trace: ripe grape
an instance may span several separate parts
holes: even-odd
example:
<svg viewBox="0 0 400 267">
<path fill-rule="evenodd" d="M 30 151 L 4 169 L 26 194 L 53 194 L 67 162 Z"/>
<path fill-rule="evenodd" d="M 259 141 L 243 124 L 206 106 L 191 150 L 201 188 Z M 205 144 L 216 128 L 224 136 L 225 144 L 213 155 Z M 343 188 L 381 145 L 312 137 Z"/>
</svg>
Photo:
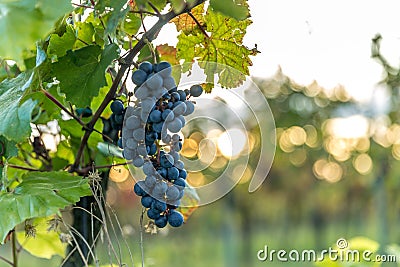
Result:
<svg viewBox="0 0 400 267">
<path fill-rule="evenodd" d="M 194 85 L 190 87 L 190 95 L 195 97 L 199 97 L 203 92 L 203 87 L 202 89 L 201 85 Z"/>
<path fill-rule="evenodd" d="M 183 215 L 179 212 L 174 210 L 170 210 L 169 214 L 168 215 L 168 223 L 173 227 L 178 227 L 182 225 L 184 221 Z"/>
<path fill-rule="evenodd" d="M 138 69 L 132 73 L 132 82 L 137 85 L 139 86 L 143 84 L 146 81 L 147 77 L 147 73 L 144 71 L 140 69 Z"/>
<path fill-rule="evenodd" d="M 134 166 L 143 168 L 146 178 L 136 183 L 134 187 L 134 192 L 141 197 L 141 203 L 147 210 L 147 218 L 154 220 L 155 225 L 161 228 L 169 224 L 174 227 L 182 225 L 184 220 L 182 214 L 175 210 L 179 205 L 185 191 L 187 174 L 178 152 L 182 149 L 182 141 L 178 134 L 186 123 L 184 116 L 192 114 L 195 108 L 195 103 L 190 99 L 202 94 L 203 90 L 200 85 L 194 85 L 189 88 L 178 89 L 175 79 L 171 76 L 172 70 L 170 63 L 164 61 L 154 65 L 145 61 L 140 64 L 138 69 L 132 73 L 132 80 L 136 86 L 134 93 L 136 97 L 135 107 L 128 106 L 125 110 L 122 101 L 116 100 L 110 105 L 113 113 L 109 119 L 103 121 L 104 126 L 123 149 L 123 155 L 126 159 L 131 160 Z"/>
<path fill-rule="evenodd" d="M 111 104 L 110 107 L 112 111 L 114 114 L 118 114 L 118 115 L 123 113 L 124 109 L 124 105 L 123 105 L 122 101 L 118 100 L 114 100 Z"/>
</svg>

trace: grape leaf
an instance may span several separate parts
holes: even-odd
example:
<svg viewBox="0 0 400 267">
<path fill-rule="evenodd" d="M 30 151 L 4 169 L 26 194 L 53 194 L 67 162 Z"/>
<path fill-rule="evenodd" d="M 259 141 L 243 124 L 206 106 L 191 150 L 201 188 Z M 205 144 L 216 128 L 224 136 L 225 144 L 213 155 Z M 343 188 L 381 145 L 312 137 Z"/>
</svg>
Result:
<svg viewBox="0 0 400 267">
<path fill-rule="evenodd" d="M 74 30 L 72 26 L 70 25 L 66 25 L 66 30 L 62 36 L 60 36 L 57 34 L 51 34 L 47 52 L 49 56 L 54 55 L 58 56 L 56 57 L 61 57 L 65 55 L 67 51 L 72 49 L 74 45 L 77 38 L 76 38 Z"/>
<path fill-rule="evenodd" d="M 214 11 L 219 12 L 229 17 L 231 17 L 237 20 L 243 20 L 249 17 L 250 17 L 249 9 L 248 7 L 247 0 L 210 0 L 210 5 L 213 9 Z"/>
<path fill-rule="evenodd" d="M 34 238 L 30 237 L 26 237 L 24 228 L 16 232 L 16 236 L 19 243 L 27 251 L 34 256 L 51 260 L 52 256 L 58 255 L 64 258 L 67 244 L 61 242 L 58 232 L 54 231 L 48 231 L 49 224 L 47 223 L 54 218 L 54 216 L 50 216 L 48 217 L 44 217 L 36 218 L 31 221 L 31 225 L 35 227 L 36 233 Z"/>
<path fill-rule="evenodd" d="M 98 46 L 92 45 L 73 51 L 68 51 L 64 57 L 59 58 L 59 61 L 53 64 L 55 75 L 60 82 L 60 86 L 61 92 L 65 93 L 67 100 L 78 106 L 89 106 L 93 97 L 98 95 L 99 88 L 106 85 L 105 71 L 110 64 L 118 55 L 118 46 L 114 44 L 110 44 L 103 50 Z"/>
<path fill-rule="evenodd" d="M 194 31 L 199 31 L 198 27 L 195 21 L 191 16 L 186 13 L 185 13 L 176 17 L 170 21 L 176 25 L 177 31 L 182 31 L 187 35 L 193 32 Z M 201 26 L 204 26 L 205 23 L 204 18 L 204 3 L 197 6 L 191 10 L 191 14 L 195 17 Z"/>
<path fill-rule="evenodd" d="M 78 22 L 76 23 L 77 41 L 74 47 L 76 49 L 84 47 L 93 44 L 94 40 L 95 28 L 92 22 Z"/>
<path fill-rule="evenodd" d="M 12 1 L 2 1 L 0 4 L 0 34 L 2 37 L 2 43 L 7 45 L 0 46 L 0 53 L 1 57 L 14 59 L 19 61 L 23 50 L 28 48 L 37 40 L 44 37 L 48 33 L 49 33 L 57 20 L 66 13 L 72 11 L 72 6 L 70 1 L 60 0 L 16 0 Z"/>
<path fill-rule="evenodd" d="M 5 137 L 1 136 L 0 137 L 0 161 L 2 156 L 3 156 L 7 159 L 14 156 L 17 156 L 18 152 L 18 150 L 16 146 L 16 143 L 12 141 L 8 141 Z"/>
<path fill-rule="evenodd" d="M 0 215 L 7 216 L 6 220 L 0 220 L 0 243 L 2 243 L 8 233 L 12 228 L 30 218 L 49 216 L 58 213 L 60 209 L 64 208 L 69 205 L 76 203 L 83 196 L 90 195 L 91 191 L 87 180 L 77 176 L 73 176 L 65 172 L 30 172 L 22 176 L 22 182 L 14 188 L 13 192 L 0 192 Z"/>
<path fill-rule="evenodd" d="M 172 76 L 175 80 L 178 85 L 181 78 L 182 69 L 176 56 L 176 48 L 172 46 L 170 46 L 166 44 L 162 44 L 157 46 L 156 49 L 159 55 L 160 60 L 163 61 L 168 61 L 173 66 L 172 71 Z"/>
<path fill-rule="evenodd" d="M 250 20 L 237 21 L 214 12 L 209 9 L 205 17 L 207 27 L 206 31 L 210 33 L 209 38 L 202 33 L 197 32 L 189 35 L 182 33 L 178 36 L 177 53 L 177 58 L 183 59 L 187 63 L 188 67 L 184 68 L 183 71 L 187 71 L 194 59 L 200 61 L 199 65 L 204 69 L 207 76 L 207 82 L 214 83 L 214 73 L 219 74 L 219 82 L 223 88 L 233 88 L 242 84 L 246 75 L 249 75 L 249 67 L 253 64 L 248 56 L 257 54 L 256 49 L 250 49 L 242 44 L 243 38 L 246 32 L 246 28 L 252 23 Z M 227 65 L 232 68 L 226 68 Z"/>
<path fill-rule="evenodd" d="M 136 14 L 132 13 L 128 13 L 122 23 L 121 27 L 124 32 L 129 35 L 134 35 L 137 33 L 141 26 L 141 21 L 140 17 Z"/>
<path fill-rule="evenodd" d="M 105 32 L 105 37 L 104 35 L 105 39 L 107 35 L 111 35 L 112 36 L 114 35 L 119 23 L 121 22 L 128 12 L 130 8 L 129 7 L 122 10 L 121 10 L 126 2 L 126 0 L 114 0 L 110 2 L 110 7 L 113 9 L 107 15 L 106 27 Z"/>
<path fill-rule="evenodd" d="M 31 82 L 31 72 L 25 72 L 12 79 L 6 79 L 0 83 L 0 118 L 2 118 L 0 122 L 0 135 L 2 135 L 8 139 L 17 142 L 21 142 L 29 136 L 31 132 L 30 124 L 32 111 L 35 107 L 36 101 L 29 99 L 22 103 L 21 100 L 25 92 L 29 87 Z"/>
</svg>

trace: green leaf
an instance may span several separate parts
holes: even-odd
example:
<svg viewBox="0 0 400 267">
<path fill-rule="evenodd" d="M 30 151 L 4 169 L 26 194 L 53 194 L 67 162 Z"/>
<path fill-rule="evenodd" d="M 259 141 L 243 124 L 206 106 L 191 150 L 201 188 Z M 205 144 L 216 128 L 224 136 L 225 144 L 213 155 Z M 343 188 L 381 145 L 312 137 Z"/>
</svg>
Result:
<svg viewBox="0 0 400 267">
<path fill-rule="evenodd" d="M 122 150 L 117 146 L 111 144 L 109 143 L 101 142 L 97 144 L 97 147 L 100 152 L 106 156 L 115 156 L 121 158 L 123 158 L 122 154 Z"/>
<path fill-rule="evenodd" d="M 75 51 L 68 51 L 64 57 L 59 58 L 58 62 L 54 63 L 54 71 L 55 75 L 60 82 L 61 92 L 65 93 L 67 100 L 78 106 L 86 106 L 90 105 L 92 98 L 98 95 L 99 89 L 100 88 L 106 85 L 105 70 L 118 55 L 118 46 L 114 44 L 110 44 L 103 50 L 98 46 L 91 45 Z"/>
<path fill-rule="evenodd" d="M 70 1 L 60 0 L 16 0 L 12 1 L 2 1 L 0 4 L 0 34 L 2 37 L 3 46 L 0 46 L 0 56 L 4 58 L 10 58 L 19 61 L 21 58 L 22 51 L 32 46 L 36 40 L 43 38 L 46 34 L 50 32 L 56 21 L 62 16 L 72 10 L 72 7 Z"/>
<path fill-rule="evenodd" d="M 195 31 L 198 32 L 200 31 L 199 27 L 196 22 L 189 14 L 185 13 L 184 13 L 169 21 L 175 24 L 178 32 L 183 31 L 186 35 L 190 34 Z M 199 23 L 203 28 L 205 23 L 204 18 L 204 3 L 197 6 L 191 10 L 191 14 L 195 17 L 198 23 Z"/>
<path fill-rule="evenodd" d="M 71 25 L 67 25 L 65 33 L 61 36 L 57 34 L 51 34 L 49 43 L 48 48 L 48 52 L 49 56 L 56 55 L 54 56 L 61 57 L 65 55 L 67 51 L 72 49 L 75 43 L 76 39 L 75 33 L 73 28 Z"/>
<path fill-rule="evenodd" d="M 123 31 L 127 34 L 129 35 L 133 35 L 137 34 L 138 30 L 139 30 L 141 25 L 141 21 L 140 17 L 136 14 L 132 13 L 128 13 L 124 20 L 123 21 L 121 26 Z"/>
<path fill-rule="evenodd" d="M 214 11 L 219 12 L 229 17 L 231 17 L 237 20 L 242 20 L 246 19 L 251 16 L 250 15 L 247 0 L 239 0 L 241 1 L 235 0 L 210 0 L 210 5 L 213 9 Z"/>
<path fill-rule="evenodd" d="M 76 23 L 77 41 L 74 47 L 76 49 L 84 47 L 93 44 L 94 40 L 95 29 L 94 25 L 90 22 L 78 22 Z"/>
<path fill-rule="evenodd" d="M 18 150 L 16 146 L 16 143 L 12 141 L 8 141 L 5 137 L 1 136 L 0 137 L 0 160 L 3 155 L 6 159 L 7 159 L 11 157 L 17 156 L 18 152 Z"/>
<path fill-rule="evenodd" d="M 19 224 L 30 218 L 49 216 L 58 213 L 60 209 L 64 208 L 69 205 L 76 203 L 83 196 L 90 195 L 91 191 L 87 180 L 77 176 L 73 176 L 65 172 L 31 172 L 22 176 L 23 181 L 10 192 L 0 192 L 0 214 L 7 216 L 7 220 L 0 220 L 0 243 L 2 243 L 9 231 Z"/>
<path fill-rule="evenodd" d="M 125 16 L 129 11 L 130 8 L 128 7 L 122 10 L 121 10 L 126 2 L 126 0 L 115 0 L 110 2 L 110 6 L 112 9 L 112 11 L 108 13 L 108 18 L 106 22 L 105 38 L 109 35 L 114 36 L 119 23 L 122 21 Z"/>
<path fill-rule="evenodd" d="M 53 256 L 58 255 L 64 258 L 67 244 L 61 242 L 59 237 L 59 233 L 55 231 L 48 231 L 48 222 L 54 218 L 55 216 L 36 218 L 30 221 L 35 228 L 36 232 L 35 237 L 26 237 L 24 230 L 17 231 L 16 236 L 18 241 L 24 249 L 34 256 L 40 258 L 51 259 Z"/>
<path fill-rule="evenodd" d="M 177 53 L 177 58 L 183 59 L 189 65 L 182 71 L 188 71 L 193 60 L 203 61 L 198 64 L 204 69 L 207 76 L 207 82 L 214 83 L 214 74 L 217 73 L 219 77 L 218 81 L 222 87 L 229 88 L 233 88 L 242 84 L 249 72 L 249 68 L 252 64 L 249 56 L 258 53 L 254 49 L 250 49 L 242 44 L 246 29 L 252 22 L 249 20 L 237 21 L 212 11 L 208 10 L 205 18 L 205 22 L 207 26 L 207 30 L 210 34 L 209 38 L 202 33 L 197 32 L 190 35 L 182 33 L 178 36 Z M 227 65 L 232 68 L 226 68 Z"/>
<path fill-rule="evenodd" d="M 29 99 L 22 103 L 19 103 L 25 92 L 29 87 L 31 82 L 31 74 L 29 73 L 23 73 L 13 79 L 7 79 L 0 83 L 0 135 L 2 135 L 8 139 L 17 142 L 21 142 L 30 135 L 31 131 L 30 123 L 32 111 L 35 107 L 36 101 Z"/>
</svg>

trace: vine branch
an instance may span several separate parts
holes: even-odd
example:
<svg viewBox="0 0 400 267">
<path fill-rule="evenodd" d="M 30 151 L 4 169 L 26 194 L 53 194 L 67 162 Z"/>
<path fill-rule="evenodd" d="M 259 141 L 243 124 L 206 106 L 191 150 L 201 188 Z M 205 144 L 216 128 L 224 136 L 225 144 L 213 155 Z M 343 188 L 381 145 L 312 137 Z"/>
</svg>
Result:
<svg viewBox="0 0 400 267">
<path fill-rule="evenodd" d="M 158 21 L 154 24 L 152 28 L 145 32 L 142 37 L 129 52 L 126 56 L 120 59 L 120 68 L 112 84 L 110 89 L 89 123 L 87 124 L 87 128 L 83 137 L 74 162 L 69 171 L 73 172 L 77 171 L 79 167 L 79 163 L 83 153 L 85 147 L 92 132 L 93 127 L 101 115 L 104 110 L 108 105 L 114 98 L 118 88 L 118 86 L 124 75 L 126 71 L 132 63 L 134 58 L 146 44 L 146 40 L 150 42 L 157 38 L 159 32 L 163 26 L 167 24 L 170 20 L 179 15 L 189 12 L 192 8 L 205 2 L 205 0 L 197 0 L 189 6 L 187 3 L 181 12 L 176 12 L 172 10 L 165 14 L 160 14 Z"/>
</svg>

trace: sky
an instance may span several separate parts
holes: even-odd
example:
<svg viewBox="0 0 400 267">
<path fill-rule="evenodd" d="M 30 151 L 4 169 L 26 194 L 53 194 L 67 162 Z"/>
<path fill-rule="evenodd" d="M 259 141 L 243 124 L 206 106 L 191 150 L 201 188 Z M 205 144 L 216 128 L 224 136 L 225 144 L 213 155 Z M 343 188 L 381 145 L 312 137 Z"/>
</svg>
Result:
<svg viewBox="0 0 400 267">
<path fill-rule="evenodd" d="M 267 77 L 273 75 L 280 65 L 285 74 L 298 83 L 305 85 L 309 84 L 314 80 L 327 89 L 332 88 L 338 84 L 344 85 L 351 95 L 360 100 L 364 100 L 370 96 L 377 83 L 382 79 L 382 68 L 370 57 L 371 47 L 371 40 L 378 32 L 383 36 L 382 51 L 392 65 L 398 66 L 400 62 L 400 1 L 390 0 L 377 1 L 341 0 L 330 1 L 326 0 L 249 0 L 253 24 L 249 27 L 244 43 L 252 48 L 256 43 L 261 53 L 252 59 L 254 65 L 250 69 L 252 76 Z"/>
</svg>

